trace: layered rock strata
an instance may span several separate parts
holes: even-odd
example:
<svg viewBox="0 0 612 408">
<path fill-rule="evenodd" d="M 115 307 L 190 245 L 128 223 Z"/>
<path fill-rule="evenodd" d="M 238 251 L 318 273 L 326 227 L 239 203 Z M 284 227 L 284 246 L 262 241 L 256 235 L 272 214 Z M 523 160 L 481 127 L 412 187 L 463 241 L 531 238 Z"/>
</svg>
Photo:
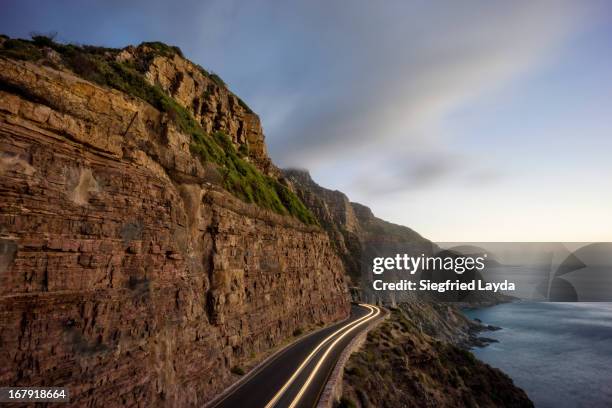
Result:
<svg viewBox="0 0 612 408">
<path fill-rule="evenodd" d="M 359 203 L 351 202 L 345 194 L 339 191 L 327 189 L 318 185 L 306 170 L 292 169 L 282 170 L 284 176 L 291 182 L 302 200 L 317 217 L 329 235 L 331 240 L 342 258 L 353 285 L 357 286 L 368 281 L 372 277 L 362 275 L 370 270 L 371 265 L 361 265 L 365 261 L 369 261 L 372 255 L 383 252 L 400 253 L 412 252 L 416 254 L 432 254 L 438 247 L 410 228 L 385 221 L 375 216 L 369 208 Z"/>
<path fill-rule="evenodd" d="M 343 265 L 323 229 L 242 202 L 219 187 L 217 171 L 190 153 L 190 137 L 177 129 L 168 117 L 138 98 L 88 82 L 67 71 L 0 57 L 0 361 L 0 386 L 69 386 L 74 406 L 201 406 L 236 379 L 231 371 L 253 357 L 289 339 L 296 330 L 307 325 L 328 323 L 346 317 L 349 311 Z M 198 105 L 199 121 L 226 129 L 235 143 L 248 142 L 250 158 L 262 169 L 273 175 L 274 168 L 266 154 L 259 121 L 226 90 L 212 87 L 208 99 L 194 103 L 204 80 L 186 68 L 188 63 L 164 57 L 168 61 L 152 60 L 151 80 L 163 84 L 174 77 L 171 94 L 186 104 Z"/>
</svg>

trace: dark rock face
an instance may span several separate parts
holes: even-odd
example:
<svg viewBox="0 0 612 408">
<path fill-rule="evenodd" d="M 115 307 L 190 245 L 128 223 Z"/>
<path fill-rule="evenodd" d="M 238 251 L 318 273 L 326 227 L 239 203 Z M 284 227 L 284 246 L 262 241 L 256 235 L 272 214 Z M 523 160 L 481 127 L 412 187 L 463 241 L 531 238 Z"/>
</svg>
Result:
<svg viewBox="0 0 612 408">
<path fill-rule="evenodd" d="M 0 57 L 0 276 L 0 385 L 69 385 L 73 406 L 201 406 L 237 378 L 230 370 L 289 339 L 297 328 L 340 320 L 350 313 L 343 266 L 324 230 L 241 202 L 211 182 L 211 171 L 189 152 L 190 136 L 179 132 L 158 110 L 138 99 L 95 85 L 66 72 Z M 244 123 L 232 136 L 255 139 L 258 123 L 249 129 L 245 121 L 257 119 L 248 112 L 225 110 L 223 101 L 213 121 L 219 125 L 222 116 L 229 130 Z M 266 151 L 254 149 L 261 167 L 265 167 Z M 155 78 L 161 82 L 161 67 Z M 182 65 L 175 60 L 174 70 Z"/>
<path fill-rule="evenodd" d="M 318 219 L 322 226 L 328 233 L 332 242 L 342 259 L 347 272 L 354 284 L 359 282 L 361 270 L 360 264 L 361 250 L 361 236 L 362 232 L 359 221 L 354 211 L 353 205 L 344 193 L 323 188 L 314 182 L 307 171 L 292 169 L 282 170 L 282 175 L 291 183 L 303 202 Z"/>
<path fill-rule="evenodd" d="M 420 253 L 430 254 L 437 247 L 410 228 L 388 222 L 376 217 L 369 208 L 359 203 L 351 202 L 344 193 L 327 189 L 320 186 L 313 181 L 308 172 L 304 170 L 286 169 L 281 172 L 294 187 L 302 200 L 319 219 L 339 252 L 354 285 L 359 285 L 361 278 L 361 260 L 364 252 L 375 251 L 378 247 L 395 248 L 400 253 L 410 249 Z"/>
</svg>

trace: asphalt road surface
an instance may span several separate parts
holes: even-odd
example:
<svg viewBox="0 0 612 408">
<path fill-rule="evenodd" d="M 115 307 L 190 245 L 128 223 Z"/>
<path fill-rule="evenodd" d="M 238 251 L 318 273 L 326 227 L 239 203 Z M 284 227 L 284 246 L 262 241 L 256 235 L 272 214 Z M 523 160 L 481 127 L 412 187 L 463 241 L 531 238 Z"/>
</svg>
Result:
<svg viewBox="0 0 612 408">
<path fill-rule="evenodd" d="M 340 355 L 353 338 L 363 330 L 371 320 L 380 317 L 381 311 L 375 305 L 352 305 L 351 315 L 349 319 L 326 328 L 305 337 L 286 348 L 253 373 L 229 393 L 213 403 L 210 407 L 217 408 L 272 408 L 289 407 L 294 408 L 315 407 L 320 397 Z"/>
</svg>

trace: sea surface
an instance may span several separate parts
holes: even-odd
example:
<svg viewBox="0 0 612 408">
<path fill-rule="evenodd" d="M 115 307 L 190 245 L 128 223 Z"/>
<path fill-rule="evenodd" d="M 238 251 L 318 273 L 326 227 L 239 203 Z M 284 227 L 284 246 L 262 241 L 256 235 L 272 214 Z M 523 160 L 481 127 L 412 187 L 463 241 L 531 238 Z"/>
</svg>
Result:
<svg viewBox="0 0 612 408">
<path fill-rule="evenodd" d="M 481 319 L 484 323 L 502 327 L 499 331 L 483 332 L 482 336 L 494 338 L 500 341 L 485 347 L 472 350 L 476 357 L 494 367 L 499 368 L 511 377 L 518 386 L 525 390 L 536 407 L 612 407 L 612 303 L 537 303 L 517 302 L 463 312 L 470 317 Z"/>
</svg>

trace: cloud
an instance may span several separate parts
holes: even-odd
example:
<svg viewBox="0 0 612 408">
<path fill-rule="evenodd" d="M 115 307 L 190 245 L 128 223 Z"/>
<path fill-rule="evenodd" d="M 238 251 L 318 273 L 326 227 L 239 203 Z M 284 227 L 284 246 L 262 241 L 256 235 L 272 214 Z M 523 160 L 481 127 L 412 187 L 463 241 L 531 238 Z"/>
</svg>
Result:
<svg viewBox="0 0 612 408">
<path fill-rule="evenodd" d="M 361 166 L 357 169 L 352 169 L 354 177 L 349 185 L 349 189 L 363 196 L 374 197 L 387 199 L 392 195 L 397 195 L 409 191 L 420 191 L 454 185 L 463 187 L 478 188 L 487 188 L 504 181 L 504 175 L 484 160 L 475 160 L 469 156 L 437 151 L 435 152 L 421 152 L 408 158 L 400 155 L 388 155 L 375 161 L 371 161 Z"/>
<path fill-rule="evenodd" d="M 490 187 L 498 184 L 502 182 L 506 179 L 506 175 L 498 169 L 492 168 L 485 168 L 472 171 L 467 174 L 465 178 L 465 183 L 466 187 L 477 188 L 481 188 Z"/>
<path fill-rule="evenodd" d="M 373 147 L 391 152 L 401 151 L 408 155 L 418 148 L 445 145 L 445 120 L 448 114 L 493 91 L 507 86 L 520 75 L 552 56 L 564 37 L 583 21 L 584 6 L 574 1 L 517 1 L 509 2 L 469 1 L 465 2 L 387 1 L 384 5 L 366 0 L 332 2 L 320 0 L 291 3 L 273 0 L 244 2 L 230 0 L 184 1 L 179 6 L 163 1 L 135 1 L 129 3 L 114 1 L 97 3 L 66 2 L 63 7 L 43 6 L 36 2 L 22 1 L 7 9 L 6 27 L 22 31 L 58 31 L 60 39 L 116 46 L 146 40 L 160 40 L 179 45 L 190 58 L 220 74 L 262 117 L 271 155 L 280 166 L 301 166 L 315 169 L 337 160 L 339 156 L 359 156 Z M 28 28 L 19 17 L 26 11 L 32 26 Z"/>
<path fill-rule="evenodd" d="M 375 171 L 363 172 L 353 179 L 350 189 L 366 196 L 375 196 L 379 198 L 402 193 L 408 190 L 412 191 L 431 188 L 453 179 L 456 176 L 455 171 L 459 169 L 454 163 L 442 161 L 419 161 L 412 163 L 404 163 Z"/>
<path fill-rule="evenodd" d="M 432 189 L 449 183 L 485 187 L 503 180 L 504 172 L 493 163 L 479 163 L 482 157 L 458 141 L 451 115 L 515 85 L 519 80 L 555 58 L 569 37 L 594 18 L 588 2 L 566 1 L 423 1 L 419 0 L 374 2 L 368 0 L 283 2 L 278 0 L 240 2 L 232 0 L 188 1 L 177 4 L 160 1 L 63 2 L 61 6 L 26 0 L 13 3 L 0 19 L 8 34 L 26 35 L 30 31 L 58 31 L 61 40 L 117 46 L 144 41 L 159 40 L 180 46 L 188 57 L 219 74 L 261 117 L 273 160 L 282 167 L 307 167 L 326 185 L 362 194 L 363 200 L 407 189 Z M 482 132 L 479 143 L 487 145 L 486 134 Z"/>
<path fill-rule="evenodd" d="M 433 161 L 424 161 L 416 164 L 407 175 L 409 185 L 418 186 L 429 186 L 441 181 L 450 174 L 451 174 L 456 167 L 451 161 L 447 160 L 444 161 L 437 160 Z"/>
<path fill-rule="evenodd" d="M 508 2 L 504 3 L 475 2 L 472 7 L 454 2 L 445 3 L 388 3 L 386 7 L 371 3 L 361 3 L 360 7 L 342 8 L 312 7 L 310 11 L 318 16 L 314 20 L 332 24 L 319 32 L 310 28 L 301 39 L 311 45 L 295 44 L 293 48 L 281 50 L 281 58 L 289 63 L 309 59 L 317 62 L 305 63 L 308 72 L 296 70 L 291 91 L 276 101 L 262 101 L 264 105 L 280 106 L 273 111 L 284 110 L 283 118 L 267 125 L 272 155 L 282 165 L 297 165 L 315 167 L 326 161 L 337 159 L 338 155 L 350 155 L 375 147 L 410 152 L 414 147 L 441 144 L 439 130 L 449 112 L 504 86 L 551 55 L 567 33 L 572 29 L 577 12 L 573 3 Z M 309 26 L 310 19 L 300 19 L 293 24 Z"/>
</svg>

